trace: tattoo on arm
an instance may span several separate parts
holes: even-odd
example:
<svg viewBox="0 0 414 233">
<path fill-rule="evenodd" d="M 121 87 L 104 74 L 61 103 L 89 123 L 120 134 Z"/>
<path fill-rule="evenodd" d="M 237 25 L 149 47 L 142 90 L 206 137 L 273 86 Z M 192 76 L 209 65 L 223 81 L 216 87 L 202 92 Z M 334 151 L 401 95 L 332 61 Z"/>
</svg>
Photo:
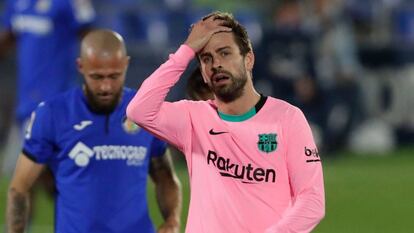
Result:
<svg viewBox="0 0 414 233">
<path fill-rule="evenodd" d="M 178 226 L 181 213 L 182 200 L 181 193 L 181 186 L 179 181 L 173 169 L 172 162 L 168 154 L 157 158 L 152 158 L 150 168 L 150 173 L 155 185 L 156 190 L 157 200 L 161 213 L 166 221 L 176 223 Z"/>
<path fill-rule="evenodd" d="M 22 233 L 24 232 L 28 216 L 29 208 L 29 203 L 28 194 L 19 192 L 16 189 L 12 188 L 9 190 L 8 197 L 7 220 L 8 233 Z"/>
</svg>

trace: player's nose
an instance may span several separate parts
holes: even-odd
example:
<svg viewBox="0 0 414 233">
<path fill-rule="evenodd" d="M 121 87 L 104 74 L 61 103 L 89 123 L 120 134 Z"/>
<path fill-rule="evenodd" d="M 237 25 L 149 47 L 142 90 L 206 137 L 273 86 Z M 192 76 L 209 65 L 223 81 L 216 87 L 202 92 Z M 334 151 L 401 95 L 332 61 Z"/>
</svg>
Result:
<svg viewBox="0 0 414 233">
<path fill-rule="evenodd" d="M 112 84 L 110 80 L 105 78 L 105 80 L 104 78 L 100 84 L 100 87 L 101 91 L 110 91 L 112 88 Z"/>
<path fill-rule="evenodd" d="M 213 63 L 212 66 L 213 70 L 214 68 L 218 69 L 216 68 L 221 68 L 222 67 L 221 64 L 221 60 L 220 59 L 216 57 L 216 58 L 213 59 Z"/>
</svg>

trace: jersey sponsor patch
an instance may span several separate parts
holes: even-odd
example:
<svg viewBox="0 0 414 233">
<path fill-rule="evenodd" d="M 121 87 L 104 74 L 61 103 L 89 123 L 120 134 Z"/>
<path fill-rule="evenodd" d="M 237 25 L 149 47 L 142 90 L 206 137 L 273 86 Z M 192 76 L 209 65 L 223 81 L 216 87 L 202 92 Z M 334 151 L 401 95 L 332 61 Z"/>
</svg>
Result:
<svg viewBox="0 0 414 233">
<path fill-rule="evenodd" d="M 139 166 L 143 164 L 145 160 L 147 152 L 147 148 L 142 146 L 136 146 L 114 145 L 103 145 L 95 146 L 92 148 L 89 147 L 82 142 L 78 142 L 72 149 L 68 154 L 70 158 L 74 160 L 75 164 L 80 167 L 85 167 L 89 164 L 91 160 L 94 156 L 96 161 L 109 160 L 126 160 L 126 164 L 129 166 Z"/>
<path fill-rule="evenodd" d="M 78 142 L 69 153 L 69 157 L 74 160 L 75 164 L 79 166 L 80 167 L 86 167 L 89 163 L 90 158 L 93 157 L 94 153 L 90 148 L 83 143 L 82 142 Z"/>
<path fill-rule="evenodd" d="M 17 15 L 12 18 L 12 24 L 13 30 L 22 33 L 26 32 L 35 34 L 40 35 L 45 35 L 50 34 L 54 27 L 54 25 L 50 18 L 44 17 L 45 16 L 25 15 Z"/>
<path fill-rule="evenodd" d="M 312 162 L 319 162 L 321 161 L 320 158 L 318 150 L 315 148 L 311 149 L 313 148 L 307 148 L 305 145 L 304 152 L 304 153 L 306 157 L 306 161 L 307 163 Z"/>
<path fill-rule="evenodd" d="M 219 170 L 219 174 L 224 177 L 228 177 L 234 179 L 239 180 L 243 183 L 249 184 L 270 183 L 276 183 L 276 171 L 272 168 L 268 168 L 254 167 L 250 162 L 246 165 L 240 164 L 235 163 L 228 158 L 221 157 L 214 151 L 209 150 L 207 156 L 207 164 L 210 164 L 214 166 Z"/>
</svg>

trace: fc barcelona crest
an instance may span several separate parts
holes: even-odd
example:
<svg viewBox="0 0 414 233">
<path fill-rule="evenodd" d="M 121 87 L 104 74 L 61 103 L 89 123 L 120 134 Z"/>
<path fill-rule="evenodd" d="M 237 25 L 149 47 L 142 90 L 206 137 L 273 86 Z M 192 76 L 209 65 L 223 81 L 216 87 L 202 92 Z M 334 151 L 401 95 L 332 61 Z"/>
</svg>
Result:
<svg viewBox="0 0 414 233">
<path fill-rule="evenodd" d="M 260 134 L 258 135 L 259 139 L 257 145 L 258 145 L 258 149 L 263 152 L 268 153 L 275 151 L 277 148 L 277 134 Z"/>
</svg>

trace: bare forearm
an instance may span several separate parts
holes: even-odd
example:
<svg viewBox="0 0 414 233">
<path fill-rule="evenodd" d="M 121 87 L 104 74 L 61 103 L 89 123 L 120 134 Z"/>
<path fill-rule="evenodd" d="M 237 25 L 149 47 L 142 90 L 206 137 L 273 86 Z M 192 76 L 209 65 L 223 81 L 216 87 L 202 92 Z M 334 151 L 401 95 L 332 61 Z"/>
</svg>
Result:
<svg viewBox="0 0 414 233">
<path fill-rule="evenodd" d="M 164 219 L 164 223 L 160 226 L 157 232 L 160 233 L 178 233 L 179 231 L 182 202 L 181 185 L 173 169 L 173 165 L 170 156 L 169 150 L 167 150 L 164 156 L 151 158 L 150 173 L 155 185 L 157 201 L 162 215 Z"/>
<path fill-rule="evenodd" d="M 7 213 L 6 212 L 7 223 L 7 233 L 22 233 L 25 231 L 25 227 L 27 222 L 29 210 L 29 193 L 23 193 L 18 191 L 13 187 L 8 190 Z"/>
<path fill-rule="evenodd" d="M 16 38 L 15 38 L 14 34 L 9 31 L 2 31 L 4 32 L 0 32 L 0 59 L 4 57 L 15 45 Z"/>
<path fill-rule="evenodd" d="M 162 215 L 164 219 L 167 224 L 179 225 L 181 212 L 182 201 L 181 186 L 177 178 L 176 177 L 170 181 L 165 181 L 163 185 L 158 185 L 156 189 L 157 197 L 158 204 Z"/>
</svg>

